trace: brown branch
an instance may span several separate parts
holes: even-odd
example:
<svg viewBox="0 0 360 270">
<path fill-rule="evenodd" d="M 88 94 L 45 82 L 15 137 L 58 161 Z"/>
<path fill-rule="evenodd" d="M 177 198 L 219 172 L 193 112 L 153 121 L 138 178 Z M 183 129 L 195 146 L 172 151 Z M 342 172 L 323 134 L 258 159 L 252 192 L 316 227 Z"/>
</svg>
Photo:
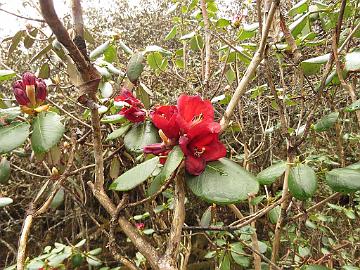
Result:
<svg viewBox="0 0 360 270">
<path fill-rule="evenodd" d="M 204 81 L 203 83 L 204 85 L 206 93 L 209 89 L 210 66 L 211 53 L 210 40 L 211 35 L 210 32 L 210 25 L 207 11 L 206 6 L 206 0 L 201 0 L 201 7 L 204 24 L 205 36 L 205 60 Z"/>
<path fill-rule="evenodd" d="M 23 19 L 35 21 L 43 23 L 45 22 L 44 20 L 40 19 L 33 18 L 27 17 L 20 15 L 17 14 L 3 9 L 1 8 L 0 7 L 0 11 L 2 11 L 9 14 L 17 17 Z"/>
<path fill-rule="evenodd" d="M 240 98 L 245 92 L 247 86 L 251 80 L 252 76 L 263 58 L 269 32 L 273 19 L 275 12 L 279 4 L 280 0 L 274 0 L 271 5 L 271 7 L 266 21 L 266 25 L 264 26 L 262 36 L 258 50 L 255 53 L 249 65 L 246 70 L 246 71 L 234 93 L 220 122 L 222 130 L 223 132 L 227 127 Z"/>
<path fill-rule="evenodd" d="M 182 230 L 185 218 L 185 202 L 184 169 L 182 165 L 175 179 L 174 204 L 174 210 L 170 233 L 168 239 L 166 250 L 164 256 L 159 260 L 160 269 L 178 269 L 177 264 L 177 260 L 179 253 L 179 248 L 182 234 Z"/>
<path fill-rule="evenodd" d="M 21 270 L 25 269 L 25 265 L 26 253 L 27 243 L 30 232 L 31 227 L 33 220 L 34 217 L 32 213 L 31 213 L 26 216 L 26 217 L 23 224 L 19 241 L 17 256 L 17 270 Z"/>
</svg>

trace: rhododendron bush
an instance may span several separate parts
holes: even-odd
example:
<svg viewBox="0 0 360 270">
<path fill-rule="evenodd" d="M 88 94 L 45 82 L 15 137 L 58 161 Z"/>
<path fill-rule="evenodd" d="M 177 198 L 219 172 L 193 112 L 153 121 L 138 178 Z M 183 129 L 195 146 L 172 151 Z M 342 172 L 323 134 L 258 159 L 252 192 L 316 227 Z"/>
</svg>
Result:
<svg viewBox="0 0 360 270">
<path fill-rule="evenodd" d="M 0 65 L 0 268 L 24 270 L 60 270 L 69 269 L 130 270 L 267 269 L 329 269 L 356 270 L 359 260 L 360 165 L 359 161 L 360 125 L 359 75 L 360 69 L 358 0 L 322 1 L 257 1 L 173 0 L 115 1 L 71 0 L 71 13 L 59 18 L 52 0 L 24 1 L 28 17 L 6 10 L 14 0 L 1 4 L 0 12 L 26 21 L 17 32 L 1 40 Z M 129 7 L 139 1 L 140 11 Z"/>
</svg>

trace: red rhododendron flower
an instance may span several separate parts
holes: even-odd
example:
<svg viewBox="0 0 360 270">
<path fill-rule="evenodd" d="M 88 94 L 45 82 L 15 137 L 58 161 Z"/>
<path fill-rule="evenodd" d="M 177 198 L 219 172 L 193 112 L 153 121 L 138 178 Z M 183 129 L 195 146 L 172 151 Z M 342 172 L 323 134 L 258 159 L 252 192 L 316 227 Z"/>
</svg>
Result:
<svg viewBox="0 0 360 270">
<path fill-rule="evenodd" d="M 210 101 L 204 100 L 199 96 L 193 96 L 181 95 L 178 99 L 177 106 L 178 112 L 177 121 L 180 128 L 183 133 L 187 133 L 190 128 L 201 123 L 209 123 L 214 121 L 214 110 L 212 105 Z"/>
<path fill-rule="evenodd" d="M 140 100 L 134 97 L 132 93 L 127 89 L 123 88 L 120 95 L 114 98 L 114 101 L 121 101 L 126 103 L 124 107 L 120 110 L 119 114 L 124 116 L 130 121 L 136 123 L 145 121 L 146 117 L 146 112 L 143 108 L 144 106 Z"/>
<path fill-rule="evenodd" d="M 212 122 L 208 123 L 204 122 L 189 129 L 186 135 L 180 137 L 179 142 L 181 148 L 184 153 L 186 158 L 185 163 L 187 172 L 194 175 L 199 175 L 205 170 L 206 162 L 211 161 L 218 160 L 226 155 L 226 149 L 224 145 L 219 140 L 218 135 L 221 128 L 219 123 Z"/>
<path fill-rule="evenodd" d="M 162 130 L 165 135 L 170 139 L 178 139 L 180 135 L 180 130 L 177 121 L 177 116 L 178 110 L 176 106 L 160 106 L 155 108 L 150 114 L 153 123 L 158 129 Z"/>
</svg>

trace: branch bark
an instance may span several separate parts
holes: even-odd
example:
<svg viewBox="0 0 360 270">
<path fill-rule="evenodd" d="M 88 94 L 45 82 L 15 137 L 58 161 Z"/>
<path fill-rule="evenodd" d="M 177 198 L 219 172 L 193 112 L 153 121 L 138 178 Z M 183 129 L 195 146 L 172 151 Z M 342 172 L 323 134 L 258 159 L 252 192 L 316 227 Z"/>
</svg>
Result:
<svg viewBox="0 0 360 270">
<path fill-rule="evenodd" d="M 265 27 L 264 25 L 262 36 L 258 50 L 255 53 L 244 75 L 235 91 L 235 92 L 230 101 L 222 118 L 220 122 L 222 131 L 226 129 L 230 121 L 231 116 L 232 116 L 240 98 L 244 94 L 249 83 L 255 71 L 262 60 L 264 56 L 264 52 L 266 47 L 268 34 L 272 23 L 275 12 L 280 2 L 279 0 L 274 0 L 271 5 L 271 6 L 266 22 Z"/>
<path fill-rule="evenodd" d="M 205 61 L 204 80 L 204 85 L 206 93 L 209 89 L 210 66 L 211 52 L 210 39 L 211 35 L 210 30 L 210 25 L 207 11 L 206 6 L 206 0 L 201 0 L 201 7 L 204 24 L 205 36 Z"/>
</svg>

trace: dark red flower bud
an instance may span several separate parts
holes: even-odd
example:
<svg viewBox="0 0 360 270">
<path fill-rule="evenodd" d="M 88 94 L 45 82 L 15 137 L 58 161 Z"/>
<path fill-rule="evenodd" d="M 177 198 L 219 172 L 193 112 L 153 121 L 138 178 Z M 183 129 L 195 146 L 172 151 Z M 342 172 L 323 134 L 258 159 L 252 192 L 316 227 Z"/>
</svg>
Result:
<svg viewBox="0 0 360 270">
<path fill-rule="evenodd" d="M 22 81 L 20 80 L 16 81 L 13 85 L 14 90 L 16 88 L 24 89 L 24 86 Z"/>
<path fill-rule="evenodd" d="M 36 100 L 41 103 L 41 102 L 45 101 L 47 95 L 46 84 L 42 79 L 37 79 L 36 84 Z"/>
<path fill-rule="evenodd" d="M 35 85 L 36 80 L 36 76 L 33 73 L 29 72 L 25 72 L 22 76 L 22 80 L 24 87 L 28 85 Z"/>
<path fill-rule="evenodd" d="M 26 94 L 26 93 L 23 89 L 19 88 L 14 88 L 13 91 L 15 97 L 17 102 L 21 105 L 25 106 L 29 106 L 30 105 L 30 101 Z"/>
<path fill-rule="evenodd" d="M 120 95 L 115 97 L 114 100 L 115 101 L 122 101 L 127 103 L 132 106 L 143 107 L 145 107 L 144 106 L 140 100 L 134 97 L 132 93 L 128 89 L 124 88 L 122 88 L 121 93 Z"/>
<path fill-rule="evenodd" d="M 156 144 L 151 144 L 144 147 L 143 152 L 146 154 L 151 154 L 158 155 L 166 151 L 166 145 L 163 143 L 154 143 Z"/>
</svg>

